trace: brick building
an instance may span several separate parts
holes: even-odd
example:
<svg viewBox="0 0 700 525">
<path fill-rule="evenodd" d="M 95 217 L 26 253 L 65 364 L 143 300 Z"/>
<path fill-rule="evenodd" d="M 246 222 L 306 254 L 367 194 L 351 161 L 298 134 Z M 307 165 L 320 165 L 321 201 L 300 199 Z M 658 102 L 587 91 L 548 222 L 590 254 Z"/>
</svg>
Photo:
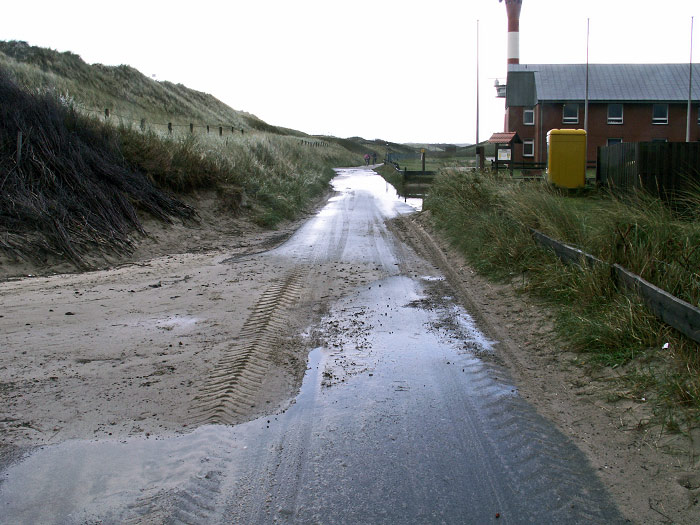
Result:
<svg viewBox="0 0 700 525">
<path fill-rule="evenodd" d="M 595 161 L 598 147 L 618 142 L 666 141 L 672 142 L 685 141 L 686 135 L 689 76 L 689 64 L 590 64 L 589 68 L 588 161 Z M 547 162 L 547 132 L 552 129 L 583 129 L 586 74 L 586 64 L 557 65 L 509 64 L 505 96 L 506 101 L 505 132 L 517 132 L 524 144 L 514 146 L 513 157 L 514 162 Z M 700 64 L 693 64 L 690 141 L 700 141 Z"/>
</svg>

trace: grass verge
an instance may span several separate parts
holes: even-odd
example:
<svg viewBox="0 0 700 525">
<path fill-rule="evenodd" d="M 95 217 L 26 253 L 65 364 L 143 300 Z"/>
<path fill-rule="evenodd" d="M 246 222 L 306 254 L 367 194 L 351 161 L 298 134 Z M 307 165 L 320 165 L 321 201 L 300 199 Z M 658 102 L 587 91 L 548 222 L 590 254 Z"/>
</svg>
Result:
<svg viewBox="0 0 700 525">
<path fill-rule="evenodd" d="M 537 228 L 552 237 L 576 246 L 610 263 L 618 263 L 660 287 L 697 306 L 700 296 L 700 249 L 700 224 L 687 218 L 698 215 L 700 199 L 691 196 L 688 201 L 695 211 L 681 217 L 659 200 L 643 194 L 632 195 L 625 201 L 595 190 L 563 192 L 543 182 L 516 183 L 506 177 L 444 169 L 436 178 L 424 205 L 431 213 L 436 225 L 479 271 L 494 279 L 514 282 L 520 289 L 533 295 L 556 311 L 558 332 L 570 346 L 589 355 L 587 362 L 627 370 L 627 387 L 632 397 L 654 402 L 659 415 L 695 425 L 700 421 L 700 354 L 698 345 L 657 320 L 635 296 L 617 288 L 608 271 L 565 266 L 553 253 L 536 246 L 528 228 Z M 643 384 L 634 380 L 643 376 Z"/>
</svg>

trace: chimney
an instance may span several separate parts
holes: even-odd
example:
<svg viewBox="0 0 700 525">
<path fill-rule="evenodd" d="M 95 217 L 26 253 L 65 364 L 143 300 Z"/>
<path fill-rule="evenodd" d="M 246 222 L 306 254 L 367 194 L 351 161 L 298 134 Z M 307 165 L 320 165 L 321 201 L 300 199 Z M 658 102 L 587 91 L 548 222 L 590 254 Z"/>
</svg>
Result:
<svg viewBox="0 0 700 525">
<path fill-rule="evenodd" d="M 519 64 L 519 21 L 522 4 L 522 0 L 505 0 L 508 19 L 508 41 L 507 64 Z M 499 0 L 500 2 L 504 0 Z"/>
</svg>

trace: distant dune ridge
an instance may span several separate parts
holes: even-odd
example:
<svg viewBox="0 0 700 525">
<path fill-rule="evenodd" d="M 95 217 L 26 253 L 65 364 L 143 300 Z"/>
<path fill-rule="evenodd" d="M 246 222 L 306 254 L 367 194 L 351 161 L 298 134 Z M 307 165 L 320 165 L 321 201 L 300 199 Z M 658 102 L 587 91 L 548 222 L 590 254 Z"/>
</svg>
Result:
<svg viewBox="0 0 700 525">
<path fill-rule="evenodd" d="M 101 115 L 107 108 L 115 116 L 138 123 L 143 117 L 149 122 L 164 122 L 173 121 L 186 127 L 192 120 L 197 125 L 226 125 L 245 130 L 253 129 L 288 134 L 290 130 L 281 130 L 264 122 L 251 114 L 233 109 L 213 96 L 172 82 L 153 80 L 129 65 L 109 66 L 98 64 L 88 65 L 77 54 L 32 46 L 22 41 L 0 41 L 0 67 L 10 70 L 19 84 L 33 89 L 40 88 L 52 90 L 71 98 L 74 103 Z"/>
<path fill-rule="evenodd" d="M 233 217 L 249 221 L 252 226 L 270 228 L 299 216 L 306 207 L 328 189 L 334 167 L 362 164 L 365 153 L 376 153 L 381 160 L 388 151 L 413 152 L 411 147 L 375 139 L 324 137 L 271 125 L 246 112 L 235 110 L 211 95 L 169 82 L 152 80 L 130 66 L 88 65 L 77 54 L 36 47 L 20 41 L 0 42 L 0 277 L 25 270 L 9 269 L 20 262 L 39 271 L 57 260 L 81 269 L 127 260 L 137 246 L 143 246 L 146 220 L 187 222 L 205 230 L 217 229 Z"/>
</svg>

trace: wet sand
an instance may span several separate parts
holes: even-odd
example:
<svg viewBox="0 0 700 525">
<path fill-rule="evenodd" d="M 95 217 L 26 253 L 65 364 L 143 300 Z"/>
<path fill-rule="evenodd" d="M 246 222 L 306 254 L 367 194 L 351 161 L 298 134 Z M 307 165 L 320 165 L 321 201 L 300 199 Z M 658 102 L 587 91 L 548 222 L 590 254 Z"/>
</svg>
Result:
<svg viewBox="0 0 700 525">
<path fill-rule="evenodd" d="M 279 244 L 299 225 L 289 225 L 286 232 L 267 233 L 237 220 L 236 233 L 201 229 L 176 228 L 180 254 L 156 256 L 168 243 L 143 244 L 133 264 L 99 271 L 17 279 L 0 283 L 0 394 L 3 408 L 0 417 L 0 449 L 7 463 L 33 447 L 76 439 L 154 438 L 186 433 L 208 423 L 235 424 L 287 409 L 299 388 L 309 352 L 320 335 L 306 329 L 321 319 L 331 303 L 356 289 L 386 277 L 385 271 L 360 259 L 345 263 L 331 257 L 304 263 L 291 257 L 264 257 L 256 254 Z M 587 372 L 577 355 L 563 350 L 552 332 L 552 315 L 515 293 L 511 285 L 495 285 L 480 278 L 431 231 L 427 215 L 397 217 L 387 224 L 391 232 L 444 272 L 456 295 L 488 337 L 500 342 L 494 359 L 509 370 L 521 395 L 576 442 L 587 456 L 627 517 L 638 523 L 665 523 L 667 515 L 677 523 L 695 523 L 699 482 L 696 445 L 656 428 L 637 425 L 649 416 L 650 408 L 640 403 L 610 403 L 605 400 L 612 388 L 609 374 Z M 327 383 L 339 381 L 353 370 L 328 360 Z M 173 234 L 154 226 L 154 237 Z M 31 273 L 37 269 L 13 267 L 15 273 Z M 222 377 L 237 377 L 235 389 Z M 336 248 L 348 232 L 338 231 Z"/>
</svg>

